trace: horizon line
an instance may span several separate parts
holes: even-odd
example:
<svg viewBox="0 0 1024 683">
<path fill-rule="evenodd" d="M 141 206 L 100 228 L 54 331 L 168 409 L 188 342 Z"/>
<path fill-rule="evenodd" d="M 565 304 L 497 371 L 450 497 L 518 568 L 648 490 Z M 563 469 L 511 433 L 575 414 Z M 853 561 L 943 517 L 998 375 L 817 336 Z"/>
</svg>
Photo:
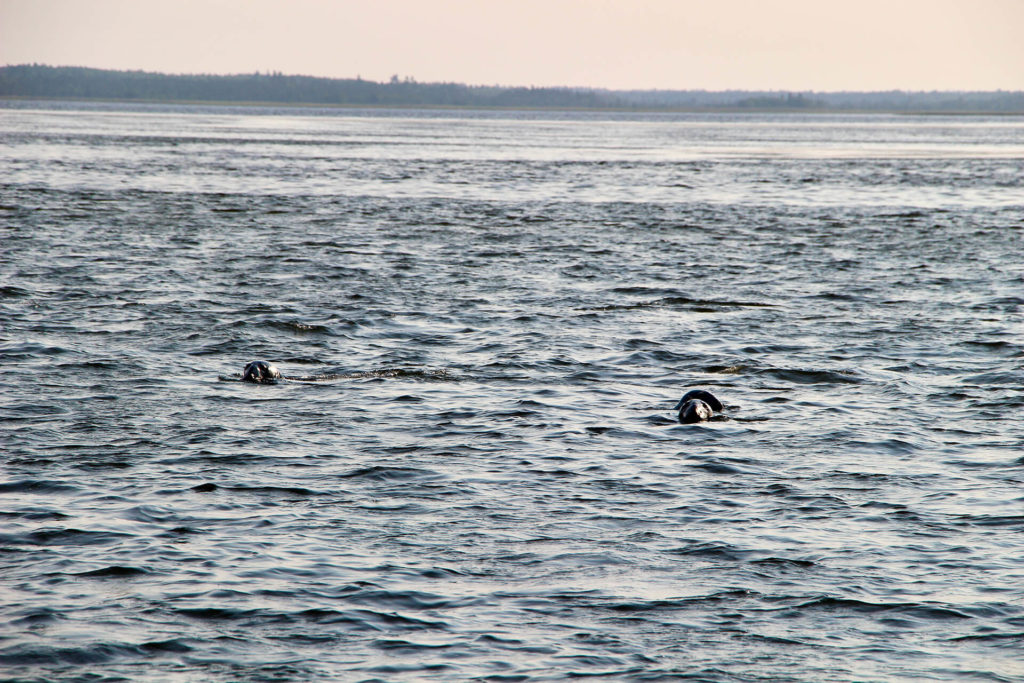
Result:
<svg viewBox="0 0 1024 683">
<path fill-rule="evenodd" d="M 330 81 L 351 81 L 373 83 L 381 85 L 455 85 L 471 88 L 493 88 L 582 91 L 616 93 L 643 92 L 684 93 L 691 92 L 714 93 L 777 93 L 846 94 L 905 93 L 991 94 L 995 93 L 1006 94 L 1024 93 L 1024 89 L 923 89 L 901 88 L 873 89 L 824 89 L 724 87 L 713 89 L 705 88 L 655 87 L 618 88 L 598 86 L 555 85 L 526 85 L 469 83 L 457 81 L 421 81 L 410 75 L 395 74 L 388 80 L 376 80 L 364 78 L 360 75 L 352 76 L 324 76 L 296 73 L 285 73 L 279 70 L 230 72 L 184 72 L 156 71 L 138 68 L 113 68 L 66 64 L 56 65 L 37 62 L 0 65 L 0 69 L 22 67 L 40 67 L 58 69 L 85 69 L 110 72 L 133 73 L 174 77 L 220 77 L 224 78 L 248 76 L 316 79 Z"/>
</svg>

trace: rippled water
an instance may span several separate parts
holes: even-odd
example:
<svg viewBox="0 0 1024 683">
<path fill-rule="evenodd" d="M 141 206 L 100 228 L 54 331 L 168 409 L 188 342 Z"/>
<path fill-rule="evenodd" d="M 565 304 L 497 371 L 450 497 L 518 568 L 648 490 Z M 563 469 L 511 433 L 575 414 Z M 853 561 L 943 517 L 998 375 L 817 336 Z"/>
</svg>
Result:
<svg viewBox="0 0 1024 683">
<path fill-rule="evenodd" d="M 1021 681 L 1024 663 L 1024 118 L 753 116 L 386 112 L 204 108 L 28 107 L 0 109 L 0 448 L 0 674 L 6 679 L 40 681 L 562 680 Z M 727 404 L 721 420 L 680 426 L 670 407 L 689 387 L 709 388 Z M 244 363 L 256 357 L 274 361 L 286 375 L 328 375 L 326 381 L 251 385 L 237 381 Z"/>
</svg>

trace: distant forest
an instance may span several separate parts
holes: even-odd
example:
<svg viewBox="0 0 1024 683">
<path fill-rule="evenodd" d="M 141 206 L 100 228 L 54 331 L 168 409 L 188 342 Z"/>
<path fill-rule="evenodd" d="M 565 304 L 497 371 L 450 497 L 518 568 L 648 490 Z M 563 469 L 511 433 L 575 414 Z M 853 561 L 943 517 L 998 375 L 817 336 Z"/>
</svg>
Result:
<svg viewBox="0 0 1024 683">
<path fill-rule="evenodd" d="M 267 73 L 228 75 L 175 75 L 138 71 L 107 70 L 79 67 L 56 67 L 35 64 L 0 67 L 0 97 L 175 102 L 266 103 L 300 105 L 353 106 L 662 110 L 816 111 L 1024 113 L 1024 91 L 851 92 L 817 92 L 666 90 L 608 90 L 581 88 L 477 86 L 452 83 L 420 83 L 411 78 L 392 77 L 387 83 L 360 79 L 337 79 Z"/>
</svg>

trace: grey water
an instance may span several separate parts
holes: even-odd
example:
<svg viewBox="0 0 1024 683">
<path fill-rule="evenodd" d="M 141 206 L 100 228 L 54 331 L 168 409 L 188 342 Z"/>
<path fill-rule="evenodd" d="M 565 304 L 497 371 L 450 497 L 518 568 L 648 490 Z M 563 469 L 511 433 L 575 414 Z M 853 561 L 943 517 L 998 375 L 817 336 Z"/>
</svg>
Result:
<svg viewBox="0 0 1024 683">
<path fill-rule="evenodd" d="M 13 681 L 551 681 L 578 678 L 630 681 L 1022 681 L 1024 670 L 1024 118 L 345 110 L 8 103 L 0 114 L 0 678 Z M 711 390 L 726 406 L 713 422 L 681 426 L 671 408 L 690 387 Z M 271 360 L 285 375 L 323 378 L 255 386 L 238 380 L 245 362 Z"/>
</svg>

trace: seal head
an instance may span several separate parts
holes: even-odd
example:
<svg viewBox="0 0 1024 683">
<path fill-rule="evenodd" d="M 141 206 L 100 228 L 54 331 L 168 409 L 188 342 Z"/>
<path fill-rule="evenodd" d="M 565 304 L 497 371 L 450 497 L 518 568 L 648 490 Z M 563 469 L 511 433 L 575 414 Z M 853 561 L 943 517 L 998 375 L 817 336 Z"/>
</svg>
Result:
<svg viewBox="0 0 1024 683">
<path fill-rule="evenodd" d="M 704 401 L 697 399 L 692 399 L 684 404 L 680 409 L 678 418 L 680 423 L 689 424 L 706 421 L 712 417 L 713 412 L 710 406 Z"/>
<path fill-rule="evenodd" d="M 681 424 L 690 424 L 709 420 L 715 412 L 719 412 L 723 409 L 723 405 L 714 395 L 707 391 L 698 389 L 686 392 L 673 409 L 679 411 L 678 417 Z"/>
<path fill-rule="evenodd" d="M 255 383 L 273 383 L 274 381 L 283 378 L 277 367 L 270 363 L 265 361 L 260 360 L 248 363 L 244 369 L 242 379 L 244 381 Z"/>
</svg>

